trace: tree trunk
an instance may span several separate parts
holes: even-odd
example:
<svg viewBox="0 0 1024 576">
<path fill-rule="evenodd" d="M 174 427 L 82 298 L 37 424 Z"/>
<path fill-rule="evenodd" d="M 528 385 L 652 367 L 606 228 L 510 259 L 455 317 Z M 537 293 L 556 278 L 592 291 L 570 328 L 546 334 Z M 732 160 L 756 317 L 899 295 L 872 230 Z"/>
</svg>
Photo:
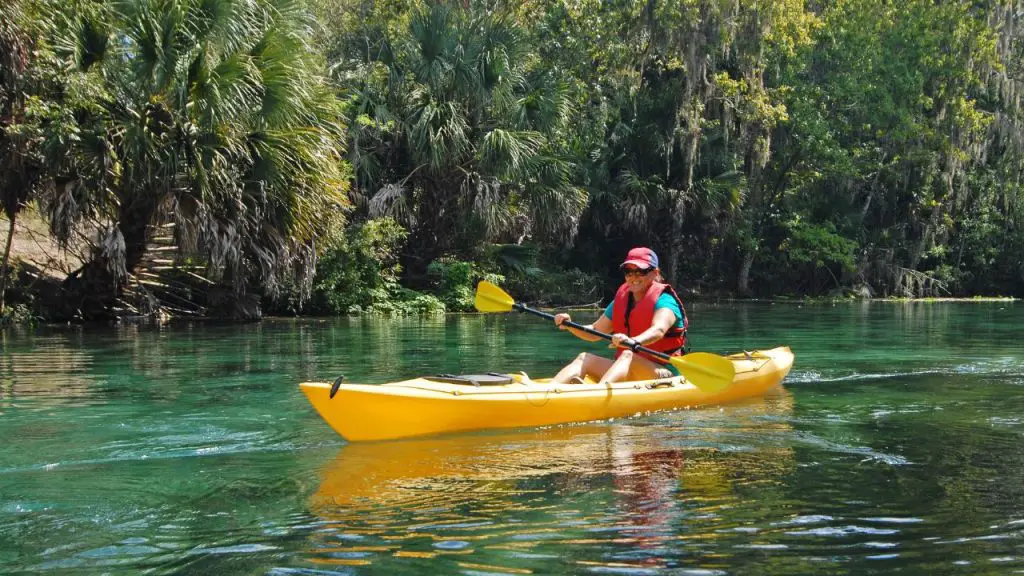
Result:
<svg viewBox="0 0 1024 576">
<path fill-rule="evenodd" d="M 66 308 L 61 311 L 63 316 L 83 321 L 110 320 L 115 318 L 113 308 L 125 285 L 126 279 L 114 273 L 108 255 L 97 254 L 80 269 L 65 280 Z M 127 274 L 132 274 L 144 256 L 147 246 L 149 228 L 157 209 L 156 201 L 148 198 L 138 198 L 121 204 L 119 212 L 118 227 L 124 239 L 125 249 L 124 268 Z"/>
<path fill-rule="evenodd" d="M 442 229 L 442 204 L 440 199 L 433 195 L 433 191 L 423 191 L 424 197 L 420 199 L 416 217 L 415 229 L 411 231 L 403 255 L 403 268 L 407 276 L 423 276 L 431 262 L 439 256 L 443 250 L 446 238 Z"/>
<path fill-rule="evenodd" d="M 750 296 L 752 293 L 749 287 L 749 280 L 750 272 L 754 259 L 754 254 L 753 250 L 749 250 L 744 253 L 738 277 L 737 289 L 739 294 L 743 296 Z"/>
<path fill-rule="evenodd" d="M 678 243 L 673 236 L 668 245 L 666 257 L 662 259 L 662 272 L 666 282 L 672 285 L 678 291 L 680 290 L 678 268 L 679 258 L 680 252 L 677 247 Z"/>
<path fill-rule="evenodd" d="M 415 229 L 410 235 L 404 255 L 403 266 L 407 278 L 412 279 L 414 287 L 420 287 L 414 278 L 424 276 L 430 263 L 450 250 L 454 244 L 456 231 L 455 226 L 458 208 L 455 195 L 449 191 L 459 189 L 458 182 L 443 178 L 425 178 L 419 183 L 422 187 L 422 195 L 418 203 Z"/>
<path fill-rule="evenodd" d="M 2 262 L 0 265 L 0 315 L 5 311 L 5 304 L 6 292 L 9 275 L 8 265 L 9 261 L 9 257 L 16 225 L 16 213 L 9 215 L 9 229 L 6 241 Z"/>
<path fill-rule="evenodd" d="M 671 211 L 672 217 L 669 237 L 665 243 L 667 252 L 662 260 L 663 273 L 667 281 L 679 291 L 680 287 L 676 284 L 680 281 L 679 264 L 684 243 L 683 236 L 683 223 L 685 216 L 685 212 L 680 206 L 679 199 L 675 199 L 676 203 Z"/>
<path fill-rule="evenodd" d="M 915 247 L 911 249 L 912 251 L 909 256 L 908 268 L 916 271 L 922 259 L 924 254 L 929 247 L 929 242 L 938 229 L 941 219 L 941 212 L 944 207 L 941 203 L 934 207 L 931 214 L 926 222 L 920 238 Z"/>
</svg>

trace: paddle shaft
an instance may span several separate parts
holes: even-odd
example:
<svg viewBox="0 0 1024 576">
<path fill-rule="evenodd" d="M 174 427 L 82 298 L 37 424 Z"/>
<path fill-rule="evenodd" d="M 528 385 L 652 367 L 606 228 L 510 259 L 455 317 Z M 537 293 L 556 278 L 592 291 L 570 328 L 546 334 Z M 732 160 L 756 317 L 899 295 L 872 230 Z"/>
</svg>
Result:
<svg viewBox="0 0 1024 576">
<path fill-rule="evenodd" d="M 610 341 L 612 337 L 611 335 L 577 323 L 572 321 L 566 321 L 561 324 L 575 329 Z M 630 347 L 626 346 L 634 351 L 639 351 L 649 355 L 657 357 L 667 362 L 671 361 L 671 356 L 645 347 L 637 343 Z M 522 312 L 532 314 L 550 320 L 554 321 L 554 315 L 536 310 L 525 306 L 519 303 L 514 303 L 513 308 Z"/>
</svg>

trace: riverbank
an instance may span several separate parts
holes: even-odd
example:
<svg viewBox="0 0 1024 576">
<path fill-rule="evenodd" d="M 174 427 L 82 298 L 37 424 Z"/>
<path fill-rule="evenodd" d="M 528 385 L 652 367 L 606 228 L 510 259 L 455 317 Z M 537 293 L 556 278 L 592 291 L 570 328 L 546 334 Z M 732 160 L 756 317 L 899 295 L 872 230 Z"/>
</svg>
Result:
<svg viewBox="0 0 1024 576">
<path fill-rule="evenodd" d="M 265 295 L 263 286 L 252 286 L 249 293 L 239 294 L 204 277 L 201 261 L 177 257 L 174 244 L 153 242 L 143 266 L 132 274 L 129 286 L 115 302 L 115 308 L 96 323 L 196 321 L 252 322 L 265 317 L 331 318 L 341 316 L 418 316 L 472 312 L 476 281 L 484 277 L 504 287 L 520 301 L 545 310 L 599 310 L 608 300 L 601 287 L 610 280 L 598 274 L 569 269 L 543 258 L 539 247 L 523 246 L 516 265 L 510 265 L 501 247 L 470 262 L 446 257 L 431 264 L 422 276 L 406 277 L 399 262 L 400 245 L 393 244 L 383 251 L 379 236 L 385 236 L 386 222 L 360 227 L 320 260 L 311 293 L 302 295 L 295 285 L 286 285 L 274 296 Z M 86 260 L 91 246 L 83 235 L 70 248 L 61 247 L 51 236 L 44 219 L 35 209 L 28 208 L 19 217 L 11 245 L 11 275 L 0 325 L 84 322 L 64 293 L 64 281 Z M 869 287 L 857 286 L 820 296 L 783 295 L 765 298 L 738 298 L 726 290 L 700 294 L 682 293 L 685 302 L 695 304 L 753 302 L 816 305 L 846 302 L 1015 302 L 1015 296 L 927 297 L 923 298 L 875 297 Z M 164 240 L 172 237 L 162 231 Z M 8 222 L 0 217 L 0 226 Z"/>
</svg>

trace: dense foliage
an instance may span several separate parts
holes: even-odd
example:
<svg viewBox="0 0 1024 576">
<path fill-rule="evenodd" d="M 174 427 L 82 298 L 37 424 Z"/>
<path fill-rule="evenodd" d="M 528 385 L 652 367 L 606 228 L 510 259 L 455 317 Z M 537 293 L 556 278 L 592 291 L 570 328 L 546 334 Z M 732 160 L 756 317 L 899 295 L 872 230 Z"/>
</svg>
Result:
<svg viewBox="0 0 1024 576">
<path fill-rule="evenodd" d="M 616 265 L 627 248 L 645 243 L 660 253 L 665 276 L 690 294 L 817 295 L 863 292 L 893 296 L 1024 294 L 1024 128 L 1020 92 L 1024 71 L 1024 7 L 1019 0 L 963 2 L 852 0 L 825 3 L 739 0 L 475 2 L 338 0 L 125 0 L 107 3 L 16 0 L 0 7 L 0 195 L 11 222 L 26 203 L 40 203 L 58 240 L 85 234 L 94 240 L 93 258 L 63 288 L 97 316 L 108 309 L 142 261 L 155 226 L 173 222 L 179 254 L 205 263 L 208 278 L 235 291 L 262 294 L 272 309 L 324 313 L 466 309 L 473 282 L 489 275 L 515 288 L 523 299 L 556 304 L 597 302 L 615 287 Z"/>
<path fill-rule="evenodd" d="M 37 18 L 36 88 L 23 99 L 15 124 L 8 129 L 23 142 L 15 153 L 27 154 L 45 169 L 30 192 L 45 207 L 52 232 L 61 242 L 72 243 L 76 231 L 93 230 L 95 243 L 91 259 L 65 282 L 64 304 L 85 318 L 103 317 L 144 256 L 156 225 L 171 222 L 181 253 L 203 255 L 210 278 L 239 291 L 254 283 L 273 292 L 278 278 L 296 272 L 312 277 L 312 242 L 322 229 L 340 220 L 338 209 L 346 203 L 346 181 L 340 154 L 344 131 L 341 106 L 322 73 L 325 67 L 310 43 L 312 22 L 301 6 L 288 0 L 146 0 L 106 3 L 37 1 L 24 3 Z"/>
</svg>

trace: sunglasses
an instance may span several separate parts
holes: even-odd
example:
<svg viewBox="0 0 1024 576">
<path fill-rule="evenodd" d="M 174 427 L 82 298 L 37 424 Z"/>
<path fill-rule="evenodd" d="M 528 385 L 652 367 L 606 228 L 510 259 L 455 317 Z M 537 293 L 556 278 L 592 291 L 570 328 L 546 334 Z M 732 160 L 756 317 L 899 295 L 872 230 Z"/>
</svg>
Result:
<svg viewBox="0 0 1024 576">
<path fill-rule="evenodd" d="M 652 271 L 650 268 L 646 269 L 641 269 L 633 267 L 627 267 L 622 269 L 625 276 L 642 276 L 646 275 Z"/>
</svg>

